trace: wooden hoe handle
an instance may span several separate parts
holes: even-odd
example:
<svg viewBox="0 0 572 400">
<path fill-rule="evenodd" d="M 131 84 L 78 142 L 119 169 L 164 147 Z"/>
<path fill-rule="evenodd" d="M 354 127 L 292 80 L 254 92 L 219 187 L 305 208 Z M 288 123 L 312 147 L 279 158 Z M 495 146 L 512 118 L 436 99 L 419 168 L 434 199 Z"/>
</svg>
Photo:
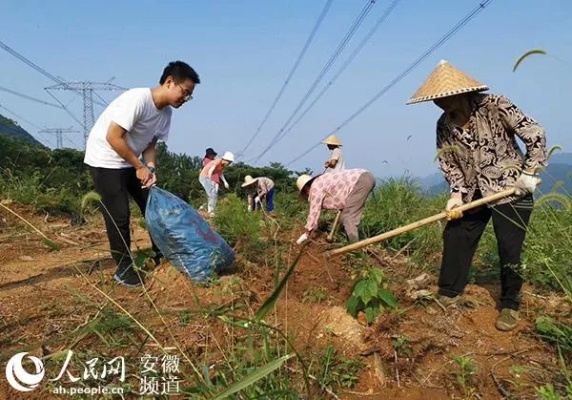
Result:
<svg viewBox="0 0 572 400">
<path fill-rule="evenodd" d="M 440 220 L 446 218 L 446 212 L 442 212 L 432 216 L 409 224 L 384 233 L 331 251 L 327 252 L 327 255 L 334 256 L 362 248 L 371 244 L 380 242 L 391 238 L 406 232 L 416 229 L 420 227 Z M 514 194 L 515 190 L 513 187 L 512 189 L 508 189 L 487 197 L 479 199 L 455 208 L 455 210 L 463 212 L 480 206 L 509 196 Z"/>
</svg>

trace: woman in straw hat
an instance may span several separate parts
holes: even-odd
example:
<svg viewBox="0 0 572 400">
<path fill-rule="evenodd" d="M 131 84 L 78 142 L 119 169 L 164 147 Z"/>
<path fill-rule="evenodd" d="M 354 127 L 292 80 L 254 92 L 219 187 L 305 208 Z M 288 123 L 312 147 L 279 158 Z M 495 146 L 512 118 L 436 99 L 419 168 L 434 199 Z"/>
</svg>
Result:
<svg viewBox="0 0 572 400">
<path fill-rule="evenodd" d="M 214 216 L 214 212 L 218 198 L 218 186 L 221 180 L 222 181 L 226 189 L 229 190 L 229 185 L 223 174 L 224 169 L 234 161 L 234 157 L 233 153 L 226 151 L 221 159 L 214 159 L 204 166 L 199 175 L 199 181 L 206 191 L 207 197 L 207 210 L 210 217 Z"/>
<path fill-rule="evenodd" d="M 262 204 L 262 200 L 266 200 L 266 212 L 273 212 L 274 210 L 273 202 L 274 190 L 274 182 L 270 178 L 264 177 L 253 178 L 249 175 L 247 175 L 242 186 L 244 188 L 252 185 L 256 183 L 256 187 L 257 195 L 254 199 L 254 206 L 255 210 L 261 208 Z"/>
<path fill-rule="evenodd" d="M 310 208 L 305 232 L 297 239 L 299 245 L 308 239 L 310 233 L 317 227 L 321 210 L 342 210 L 340 218 L 351 243 L 359 240 L 357 227 L 360 222 L 363 209 L 367 198 L 375 186 L 375 177 L 365 169 L 349 169 L 344 171 L 336 171 L 319 175 L 313 178 L 304 174 L 298 177 L 296 182 L 298 189 L 303 196 L 309 198 Z"/>
<path fill-rule="evenodd" d="M 437 123 L 437 144 L 440 167 L 450 186 L 451 195 L 446 205 L 449 220 L 444 231 L 444 248 L 440 273 L 438 302 L 446 307 L 455 304 L 465 289 L 473 256 L 486 225 L 492 219 L 499 252 L 501 285 L 501 312 L 496 321 L 497 330 L 509 331 L 517 326 L 519 318 L 520 293 L 523 281 L 521 273 L 521 253 L 527 227 L 533 207 L 533 193 L 540 182 L 536 172 L 546 164 L 546 145 L 544 131 L 532 118 L 526 115 L 506 97 L 479 93 L 489 88 L 442 60 L 435 70 L 407 103 L 411 104 L 431 100 L 444 111 Z M 466 203 L 510 188 L 515 188 L 515 195 L 503 199 L 491 206 L 484 206 L 463 215 L 454 208 Z M 518 136 L 526 147 L 526 156 L 522 153 L 516 141 Z M 435 313 L 438 308 L 428 307 L 429 312 Z"/>
<path fill-rule="evenodd" d="M 343 154 L 340 148 L 342 144 L 338 138 L 334 135 L 330 135 L 321 143 L 326 144 L 331 153 L 331 156 L 329 160 L 325 162 L 324 167 L 326 169 L 325 172 L 340 171 L 345 170 L 345 166 Z"/>
</svg>

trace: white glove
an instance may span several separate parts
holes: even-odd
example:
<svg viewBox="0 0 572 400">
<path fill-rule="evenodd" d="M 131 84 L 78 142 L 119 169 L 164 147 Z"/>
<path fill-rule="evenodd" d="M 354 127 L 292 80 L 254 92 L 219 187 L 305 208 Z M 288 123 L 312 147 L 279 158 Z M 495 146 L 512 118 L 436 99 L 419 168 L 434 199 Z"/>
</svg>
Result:
<svg viewBox="0 0 572 400">
<path fill-rule="evenodd" d="M 227 183 L 225 180 L 224 185 L 227 190 L 229 190 L 229 186 L 228 182 Z"/>
<path fill-rule="evenodd" d="M 254 199 L 255 204 L 257 203 L 261 203 L 261 201 L 259 197 L 257 195 Z"/>
<path fill-rule="evenodd" d="M 300 245 L 308 239 L 308 234 L 305 232 L 297 239 L 296 244 Z"/>
<path fill-rule="evenodd" d="M 527 194 L 531 194 L 535 191 L 537 187 L 540 182 L 540 178 L 536 175 L 528 173 L 523 171 L 515 183 L 514 187 L 515 189 L 515 194 L 518 196 L 523 196 Z"/>
<path fill-rule="evenodd" d="M 463 205 L 463 203 L 462 199 L 454 197 L 451 197 L 447 202 L 445 210 L 448 211 L 452 210 L 453 208 L 458 207 Z"/>
</svg>

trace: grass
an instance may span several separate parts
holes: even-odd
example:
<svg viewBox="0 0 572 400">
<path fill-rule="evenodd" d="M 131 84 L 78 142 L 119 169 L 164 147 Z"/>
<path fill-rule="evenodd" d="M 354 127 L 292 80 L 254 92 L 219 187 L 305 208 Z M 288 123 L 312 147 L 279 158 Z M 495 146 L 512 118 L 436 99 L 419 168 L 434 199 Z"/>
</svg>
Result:
<svg viewBox="0 0 572 400">
<path fill-rule="evenodd" d="M 256 296 L 248 282 L 216 280 L 209 289 L 187 284 L 184 306 L 172 312 L 162 310 L 160 293 L 152 287 L 142 293 L 139 307 L 127 307 L 117 295 L 98 284 L 79 294 L 73 292 L 79 310 L 87 310 L 87 321 L 57 338 L 59 344 L 77 350 L 77 356 L 85 361 L 92 356 L 89 349 L 109 349 L 98 355 L 109 357 L 122 352 L 129 355 L 129 368 L 138 369 L 137 359 L 153 345 L 157 354 L 177 354 L 185 362 L 180 374 L 186 383 L 181 389 L 191 398 L 274 398 L 278 399 L 325 398 L 329 392 L 353 387 L 365 369 L 362 359 L 345 355 L 329 344 L 323 350 L 297 349 L 294 345 L 296 338 L 288 325 L 288 319 L 278 319 L 276 312 L 279 301 L 288 303 L 288 285 L 296 270 L 295 256 L 301 250 L 283 237 L 304 225 L 308 205 L 295 194 L 278 193 L 275 200 L 277 218 L 272 220 L 259 213 L 248 213 L 244 200 L 233 194 L 221 198 L 214 221 L 217 230 L 243 258 L 255 264 L 248 273 L 259 274 L 256 270 L 266 268 L 270 273 L 261 297 Z M 565 198 L 553 198 L 538 202 L 531 222 L 523 256 L 526 278 L 539 289 L 564 293 L 572 300 L 572 280 L 568 272 L 572 249 L 572 217 Z M 420 194 L 411 178 L 384 181 L 368 201 L 360 229 L 362 237 L 375 235 L 440 212 L 445 204 L 445 197 L 430 198 Z M 416 264 L 415 269 L 437 271 L 440 257 L 442 225 L 435 223 L 381 244 L 390 253 L 408 255 Z M 375 283 L 377 291 L 365 283 L 358 294 L 365 308 L 374 300 L 380 300 L 374 307 L 381 311 L 379 305 L 390 306 L 384 299 L 390 283 L 386 277 L 379 277 L 367 269 L 368 257 L 366 253 L 356 253 L 347 259 L 358 266 L 351 271 L 357 276 Z M 472 279 L 498 282 L 498 257 L 492 228 L 487 227 L 476 256 Z M 564 360 L 570 361 L 569 326 L 566 321 L 545 318 L 536 322 L 538 335 L 561 351 Z M 3 187 L 2 197 L 43 208 L 38 200 L 42 195 L 54 197 L 55 193 L 39 186 L 37 178 L 31 177 L 29 181 L 19 181 Z M 465 396 L 470 396 L 475 386 L 471 360 L 456 359 L 454 379 Z M 329 305 L 333 298 L 320 283 L 300 294 L 301 300 L 308 307 Z M 408 336 L 396 335 L 390 343 L 394 351 L 404 358 L 413 351 Z M 551 388 L 547 384 L 538 388 L 540 396 L 558 395 L 566 383 L 566 368 L 561 368 L 561 375 Z M 136 376 L 125 386 L 132 394 L 138 391 Z M 54 357 L 48 367 L 61 366 L 61 358 Z M 3 345 L 13 347 L 16 343 L 3 340 Z M 376 315 L 372 312 L 368 317 L 371 323 Z M 194 347 L 187 347 L 194 340 Z"/>
</svg>

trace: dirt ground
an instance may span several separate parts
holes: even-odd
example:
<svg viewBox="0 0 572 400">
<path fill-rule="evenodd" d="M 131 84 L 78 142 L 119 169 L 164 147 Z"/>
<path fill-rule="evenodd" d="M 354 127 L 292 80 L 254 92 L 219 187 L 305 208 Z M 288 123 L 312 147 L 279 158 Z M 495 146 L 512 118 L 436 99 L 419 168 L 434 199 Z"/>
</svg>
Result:
<svg viewBox="0 0 572 400">
<path fill-rule="evenodd" d="M 435 399 L 466 398 L 497 399 L 510 395 L 514 398 L 535 398 L 534 387 L 553 380 L 558 368 L 557 356 L 553 348 L 540 340 L 534 333 L 533 320 L 542 313 L 555 315 L 570 314 L 570 308 L 557 295 L 537 294 L 531 287 L 525 287 L 521 312 L 522 322 L 516 330 L 506 333 L 496 330 L 498 286 L 495 282 L 485 285 L 469 285 L 463 305 L 435 316 L 427 314 L 424 303 L 408 299 L 403 282 L 412 277 L 409 261 L 403 257 L 393 258 L 377 247 L 367 257 L 367 263 L 383 269 L 399 299 L 399 310 L 382 315 L 372 326 L 363 325 L 347 314 L 343 305 L 350 295 L 355 270 L 351 268 L 354 258 L 327 259 L 323 253 L 328 245 L 320 238 L 309 245 L 275 308 L 265 322 L 288 332 L 298 352 L 323 349 L 332 344 L 343 357 L 358 357 L 366 364 L 352 389 L 316 390 L 312 396 L 321 399 Z M 42 238 L 22 220 L 0 209 L 0 361 L 3 369 L 11 356 L 18 352 L 27 351 L 45 360 L 61 358 L 61 354 L 71 347 L 84 353 L 113 355 L 114 344 L 103 334 L 82 334 L 104 306 L 121 313 L 130 312 L 154 336 L 152 341 L 138 328 L 131 336 L 142 344 L 136 355 L 175 345 L 197 359 L 219 353 L 224 359 L 224 350 L 241 331 L 194 315 L 192 310 L 224 307 L 232 311 L 237 304 L 243 305 L 239 312 L 255 312 L 274 289 L 277 277 L 274 267 L 253 264 L 239 258 L 239 270 L 209 287 L 194 284 L 165 261 L 150 272 L 145 290 L 119 287 L 112 282 L 114 263 L 108 256 L 106 235 L 102 222 L 96 215 L 84 226 L 72 226 L 67 219 L 34 214 L 25 207 L 10 203 L 11 208 L 62 248 L 54 251 L 42 244 Z M 26 394 L 12 390 L 3 375 L 0 381 L 0 399 L 41 398 L 69 398 L 38 390 Z M 133 222 L 133 249 L 149 247 L 146 231 Z M 290 253 L 282 256 L 288 266 L 298 253 L 292 245 Z M 283 232 L 284 239 L 295 240 L 296 232 Z M 312 293 L 321 293 L 320 301 L 312 301 Z M 463 370 L 460 365 L 464 360 L 470 368 Z"/>
</svg>

